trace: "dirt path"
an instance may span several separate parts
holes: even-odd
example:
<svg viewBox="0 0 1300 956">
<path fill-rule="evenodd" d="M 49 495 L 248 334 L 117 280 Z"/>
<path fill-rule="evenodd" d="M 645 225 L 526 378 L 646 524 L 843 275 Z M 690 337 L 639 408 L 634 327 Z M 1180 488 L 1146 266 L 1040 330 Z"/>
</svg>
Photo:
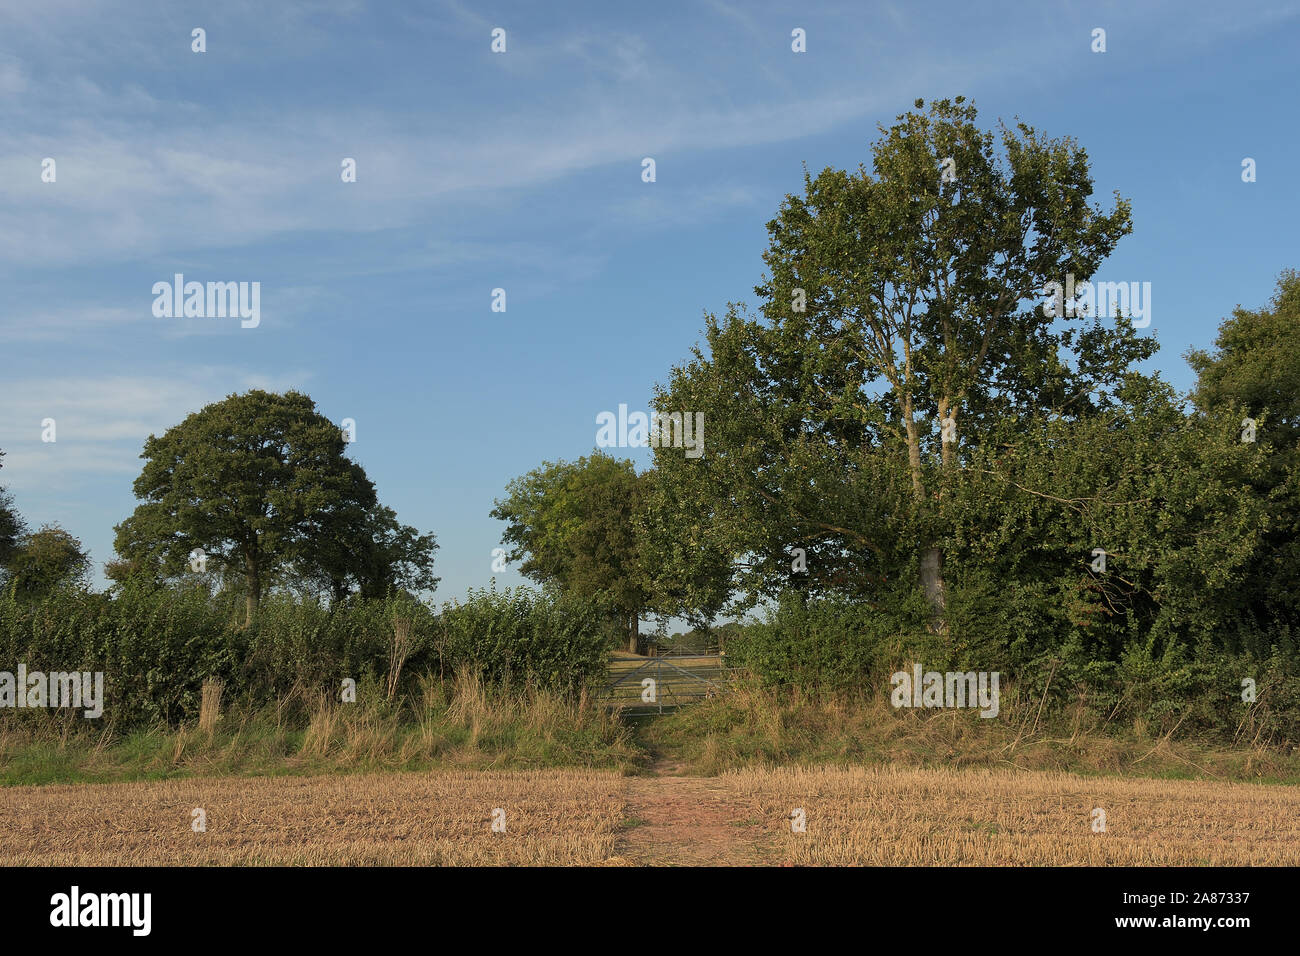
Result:
<svg viewBox="0 0 1300 956">
<path fill-rule="evenodd" d="M 632 865 L 669 866 L 746 866 L 778 864 L 770 832 L 766 831 L 757 805 L 740 799 L 735 792 L 711 779 L 676 775 L 681 766 L 662 760 L 655 764 L 650 775 L 628 778 L 628 826 L 618 845 L 618 855 Z"/>
</svg>

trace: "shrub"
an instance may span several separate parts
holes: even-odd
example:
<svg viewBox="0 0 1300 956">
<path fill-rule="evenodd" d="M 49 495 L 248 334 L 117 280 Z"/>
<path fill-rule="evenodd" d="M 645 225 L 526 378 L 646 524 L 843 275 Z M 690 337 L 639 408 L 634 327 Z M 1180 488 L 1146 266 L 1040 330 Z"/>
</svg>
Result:
<svg viewBox="0 0 1300 956">
<path fill-rule="evenodd" d="M 0 670 L 87 671 L 104 673 L 105 718 L 121 728 L 161 723 L 173 725 L 199 716 L 205 682 L 220 683 L 229 702 L 254 707 L 274 702 L 307 709 L 322 697 L 337 700 L 345 677 L 391 701 L 412 688 L 423 671 L 450 675 L 464 669 L 489 685 L 528 685 L 573 694 L 606 671 L 602 609 L 558 596 L 524 590 L 472 592 L 466 601 L 451 603 L 439 614 L 410 596 L 345 601 L 333 606 L 280 594 L 266 597 L 255 623 L 245 628 L 239 611 L 200 587 L 127 586 L 112 596 L 75 589 L 60 589 L 38 600 L 18 600 L 12 593 L 0 594 Z M 20 719 L 73 719 L 69 711 L 38 712 L 12 711 Z"/>
</svg>

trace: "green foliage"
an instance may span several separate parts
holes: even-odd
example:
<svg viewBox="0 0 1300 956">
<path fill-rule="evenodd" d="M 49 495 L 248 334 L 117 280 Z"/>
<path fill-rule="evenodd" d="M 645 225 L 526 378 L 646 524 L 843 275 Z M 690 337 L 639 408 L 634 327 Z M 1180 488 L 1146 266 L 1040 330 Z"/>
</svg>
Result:
<svg viewBox="0 0 1300 956">
<path fill-rule="evenodd" d="M 224 682 L 228 699 L 250 708 L 323 696 L 338 701 L 345 677 L 356 681 L 359 695 L 385 696 L 390 674 L 395 674 L 396 691 L 410 691 L 419 673 L 436 672 L 450 678 L 464 670 L 487 683 L 546 688 L 570 694 L 605 674 L 607 635 L 600 630 L 607 617 L 600 605 L 526 590 L 472 593 L 466 601 L 449 605 L 439 614 L 405 594 L 372 600 L 357 599 L 334 607 L 284 594 L 270 594 L 252 627 L 244 626 L 238 607 L 198 585 L 162 588 L 131 582 L 111 596 L 64 588 L 38 599 L 20 600 L 9 592 L 0 597 L 0 660 L 36 671 L 103 671 L 105 684 L 104 719 L 120 729 L 159 723 L 174 724 L 197 716 L 203 683 L 210 678 Z M 24 713 L 32 719 L 73 719 L 69 712 Z"/>
<path fill-rule="evenodd" d="M 1271 518 L 1266 547 L 1260 550 L 1250 572 L 1260 599 L 1251 614 L 1260 625 L 1300 622 L 1300 273 L 1288 269 L 1280 275 L 1275 294 L 1268 308 L 1249 310 L 1239 307 L 1222 323 L 1213 353 L 1192 349 L 1185 357 L 1199 376 L 1192 397 L 1201 415 L 1231 419 L 1239 429 L 1248 418 L 1257 421 L 1256 453 L 1265 470 L 1251 478 L 1252 487 L 1267 503 Z"/>
<path fill-rule="evenodd" d="M 141 578 L 157 582 L 182 576 L 195 548 L 203 551 L 212 573 L 241 588 L 247 600 L 246 619 L 250 621 L 263 595 L 275 583 L 301 584 L 341 600 L 356 586 L 367 597 L 380 597 L 399 589 L 433 589 L 438 579 L 431 575 L 435 538 L 399 524 L 393 511 L 378 504 L 373 486 L 362 468 L 344 455 L 345 443 L 340 428 L 318 412 L 309 396 L 293 391 L 281 395 L 255 390 L 208 405 L 162 435 L 148 438 L 142 456 L 146 463 L 134 487 L 143 502 L 117 529 L 116 547 L 121 559 L 107 569 L 115 579 Z"/>
<path fill-rule="evenodd" d="M 648 491 L 648 478 L 638 475 L 632 463 L 598 452 L 572 463 L 547 463 L 508 484 L 506 498 L 497 501 L 491 516 L 508 523 L 502 540 L 511 545 L 510 560 L 524 559 L 520 572 L 541 583 L 558 586 L 573 597 L 599 602 L 616 614 L 635 638 L 637 621 L 650 602 L 649 579 L 641 553 L 642 540 L 637 521 Z"/>
<path fill-rule="evenodd" d="M 1206 410 L 1222 406 L 1245 409 L 1248 415 L 1268 414 L 1268 433 L 1277 435 L 1272 444 L 1293 450 L 1300 439 L 1300 271 L 1283 270 L 1269 307 L 1251 311 L 1240 306 L 1221 324 L 1213 353 L 1192 348 L 1185 357 L 1198 376 L 1194 397 L 1199 408 Z"/>
<path fill-rule="evenodd" d="M 732 576 L 731 555 L 711 541 L 712 534 L 706 524 L 710 517 L 689 499 L 691 477 L 676 469 L 655 468 L 645 474 L 646 492 L 645 507 L 635 516 L 635 528 L 651 609 L 662 619 L 683 616 L 697 628 L 708 627 L 727 602 Z"/>
<path fill-rule="evenodd" d="M 323 523 L 304 559 L 299 557 L 287 579 L 308 593 L 327 594 L 333 601 L 343 601 L 353 592 L 366 599 L 382 598 L 397 592 L 433 592 L 441 579 L 433 575 L 434 555 L 438 547 L 434 534 L 421 534 L 413 527 L 399 523 L 393 509 L 378 504 L 368 509 L 353 509 Z"/>
<path fill-rule="evenodd" d="M 809 601 L 800 592 L 786 592 L 761 621 L 749 624 L 740 636 L 730 641 L 727 650 L 728 664 L 748 669 L 769 683 L 838 689 L 866 684 L 878 668 L 877 653 L 883 641 L 879 629 L 883 622 L 865 605 L 850 601 Z"/>
<path fill-rule="evenodd" d="M 873 169 L 805 174 L 802 195 L 789 195 L 769 227 L 768 278 L 754 290 L 762 299 L 762 320 L 733 305 L 723 321 L 707 316 L 708 356 L 700 348 L 656 397 L 657 408 L 701 410 L 710 426 L 707 451 L 697 462 L 659 449 L 655 462 L 684 511 L 661 523 L 681 539 L 675 552 L 686 553 L 686 535 L 702 539 L 704 549 L 737 559 L 732 585 L 745 604 L 792 587 L 814 594 L 837 591 L 867 599 L 891 591 L 899 574 L 921 579 L 936 625 L 944 626 L 944 540 L 953 533 L 944 506 L 970 455 L 987 444 L 1007 420 L 1044 418 L 1053 413 L 1081 420 L 1113 407 L 1130 365 L 1156 351 L 1126 320 L 1108 326 L 1086 316 L 1045 316 L 1042 291 L 1047 283 L 1086 282 L 1131 227 L 1128 203 L 1118 198 L 1110 212 L 1094 205 L 1087 153 L 1070 139 L 1051 139 L 1022 124 L 993 133 L 977 128 L 975 108 L 960 98 L 902 115 L 872 146 Z M 956 438 L 942 441 L 941 422 L 951 417 Z M 805 552 L 807 572 L 794 570 L 794 548 Z M 955 161 L 955 179 L 941 175 L 947 159 Z"/>
<path fill-rule="evenodd" d="M 21 536 L 9 555 L 6 567 L 6 584 L 9 590 L 20 598 L 28 599 L 41 597 L 60 587 L 83 584 L 90 569 L 90 559 L 78 539 L 56 525 L 47 524 L 35 532 Z"/>
<path fill-rule="evenodd" d="M 811 689 L 838 691 L 870 687 L 889 671 L 905 651 L 925 655 L 928 660 L 947 653 L 933 637 L 923 633 L 924 608 L 910 588 L 898 595 L 898 614 L 886 614 L 848 596 L 836 593 L 812 599 L 801 591 L 784 591 L 760 619 L 750 622 L 726 643 L 728 665 L 748 669 L 768 684 L 789 684 Z"/>
<path fill-rule="evenodd" d="M 488 684 L 530 683 L 555 689 L 574 690 L 604 677 L 608 661 L 609 610 L 596 601 L 551 589 L 540 594 L 521 588 L 501 591 L 482 589 L 471 591 L 466 600 L 445 605 L 437 623 L 435 663 L 440 672 L 451 672 L 464 665 Z"/>
<path fill-rule="evenodd" d="M 146 464 L 134 487 L 136 495 L 145 501 L 118 529 L 117 549 L 124 558 L 143 560 L 169 577 L 181 574 L 193 548 L 203 548 L 211 565 L 248 577 L 256 601 L 275 573 L 307 549 L 323 514 L 345 514 L 374 505 L 374 489 L 357 466 L 343 457 L 344 443 L 340 428 L 318 413 L 310 397 L 294 391 L 281 395 L 255 390 L 206 406 L 160 436 L 150 436 L 141 455 Z"/>
<path fill-rule="evenodd" d="M 1223 416 L 1188 419 L 1165 386 L 1136 376 L 1120 390 L 1121 405 L 1080 420 L 1008 420 L 1002 427 L 1016 442 L 994 441 L 972 453 L 943 505 L 950 535 L 945 541 L 949 576 L 955 589 L 981 588 L 995 600 L 960 629 L 1002 627 L 1029 633 L 1030 644 L 1051 645 L 1075 629 L 1087 635 L 1091 646 L 1113 658 L 1123 644 L 1141 634 L 1162 646 L 1224 640 L 1244 613 L 1251 597 L 1250 567 L 1268 529 L 1267 510 L 1250 485 L 1263 466 L 1256 447 L 1239 442 L 1234 421 Z M 1023 603 L 1030 593 L 1042 611 L 1017 619 L 998 609 L 998 603 Z M 1105 571 L 1093 570 L 1097 549 L 1105 551 Z"/>
<path fill-rule="evenodd" d="M 160 592 L 131 588 L 116 598 L 75 589 L 62 589 L 37 601 L 21 602 L 8 595 L 0 599 L 0 659 L 10 663 L 6 670 L 25 662 L 28 671 L 87 671 L 104 673 L 105 719 L 122 726 L 158 720 L 174 721 L 197 713 L 201 685 L 206 677 L 228 675 L 231 663 L 226 624 L 202 591 L 195 589 Z M 79 712 L 68 717 L 74 721 L 83 719 Z"/>
<path fill-rule="evenodd" d="M 961 631 L 956 646 L 923 628 L 925 608 L 913 592 L 901 597 L 902 614 L 886 615 L 835 594 L 811 600 L 796 591 L 783 594 L 775 607 L 728 642 L 728 663 L 752 671 L 765 685 L 789 685 L 819 697 L 847 693 L 887 700 L 892 672 L 920 663 L 928 671 L 997 670 L 1001 676 L 1001 692 L 1046 721 L 1087 718 L 1088 726 L 1145 727 L 1153 733 L 1212 736 L 1241 743 L 1292 746 L 1300 743 L 1300 651 L 1289 631 L 1258 635 L 1251 651 L 1178 645 L 1158 651 L 1151 640 L 1133 640 L 1113 655 L 1083 632 L 1059 629 L 1033 633 L 1016 629 L 1050 603 L 1029 595 L 998 603 L 986 593 L 953 590 L 954 622 L 977 621 L 979 626 Z M 1244 677 L 1256 681 L 1258 700 L 1248 703 L 1242 699 Z"/>
<path fill-rule="evenodd" d="M 356 600 L 332 607 L 311 599 L 300 600 L 288 594 L 272 594 L 264 601 L 254 628 L 247 632 L 232 628 L 230 638 L 240 650 L 238 657 L 242 662 L 231 685 L 245 688 L 253 701 L 273 699 L 306 688 L 323 689 L 337 700 L 343 679 L 353 679 L 358 686 L 378 686 L 385 680 L 399 621 L 407 630 L 407 658 L 403 669 L 409 680 L 423 662 L 433 632 L 434 614 L 426 606 L 404 595 L 372 600 Z"/>
<path fill-rule="evenodd" d="M 787 591 L 768 620 L 748 629 L 734 657 L 771 682 L 826 689 L 885 688 L 889 668 L 915 659 L 930 669 L 999 671 L 1008 685 L 1044 704 L 1046 714 L 1061 713 L 1081 703 L 1097 718 L 1140 722 L 1167 730 L 1237 734 L 1246 723 L 1263 739 L 1294 742 L 1300 723 L 1300 658 L 1288 625 L 1276 623 L 1256 570 L 1270 551 L 1271 504 L 1256 491 L 1271 465 L 1268 445 L 1241 442 L 1238 417 L 1225 409 L 1188 418 L 1165 385 L 1133 375 L 1118 392 L 1116 406 L 1082 419 L 1010 419 L 1001 426 L 1016 442 L 994 439 L 971 453 L 941 507 L 951 534 L 945 539 L 949 632 L 944 642 L 905 637 L 921 630 L 909 589 L 883 594 L 876 608 L 834 593 L 809 602 Z M 1243 707 L 1240 680 L 1266 674 L 1270 690 L 1257 707 Z M 1098 547 L 1106 552 L 1105 570 L 1093 569 Z"/>
</svg>

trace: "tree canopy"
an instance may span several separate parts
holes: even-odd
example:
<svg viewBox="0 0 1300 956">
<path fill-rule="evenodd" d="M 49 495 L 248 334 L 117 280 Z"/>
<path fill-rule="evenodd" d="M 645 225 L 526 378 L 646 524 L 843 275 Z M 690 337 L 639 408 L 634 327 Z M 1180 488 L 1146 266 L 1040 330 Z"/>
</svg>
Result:
<svg viewBox="0 0 1300 956">
<path fill-rule="evenodd" d="M 638 475 L 632 463 L 597 452 L 573 462 L 546 463 L 508 484 L 506 497 L 498 500 L 490 515 L 508 523 L 501 540 L 510 545 L 509 560 L 522 560 L 521 573 L 542 584 L 555 584 L 571 595 L 607 601 L 616 611 L 627 630 L 629 647 L 635 651 L 640 618 L 651 598 L 636 521 L 645 504 L 648 478 Z"/>
<path fill-rule="evenodd" d="M 1251 613 L 1262 624 L 1300 621 L 1300 272 L 1292 269 L 1281 272 L 1270 304 L 1254 311 L 1239 306 L 1222 322 L 1213 351 L 1191 349 L 1185 357 L 1199 376 L 1191 397 L 1202 416 L 1227 418 L 1232 426 L 1252 438 L 1262 460 L 1263 473 L 1254 480 L 1255 491 L 1265 499 L 1271 516 L 1265 547 L 1258 553 L 1251 575 L 1263 597 Z"/>
<path fill-rule="evenodd" d="M 1093 189 L 1086 152 L 1069 138 L 1053 139 L 1023 124 L 988 132 L 976 126 L 976 108 L 959 97 L 899 116 L 872 147 L 873 168 L 805 174 L 802 196 L 789 195 L 769 227 L 768 275 L 755 290 L 761 299 L 761 319 L 734 304 L 722 321 L 706 314 L 708 353 L 697 347 L 692 361 L 675 369 L 656 406 L 704 411 L 710 423 L 710 446 L 700 462 L 684 461 L 660 449 L 655 468 L 674 472 L 710 528 L 711 545 L 737 557 L 737 585 L 754 597 L 798 583 L 810 588 L 837 587 L 869 599 L 903 575 L 919 581 L 936 631 L 945 628 L 944 559 L 952 529 L 945 506 L 976 450 L 1010 439 L 1003 423 L 1086 418 L 1111 408 L 1132 364 L 1153 354 L 1155 343 L 1137 336 L 1127 318 L 1110 324 L 1084 314 L 1049 315 L 1042 305 L 1048 283 L 1087 282 L 1131 226 L 1128 203 L 1118 197 L 1109 211 L 1089 202 Z"/>
<path fill-rule="evenodd" d="M 141 455 L 146 463 L 133 488 L 144 502 L 117 529 L 116 547 L 121 559 L 109 572 L 117 577 L 141 573 L 164 578 L 183 574 L 197 551 L 213 573 L 242 580 L 250 621 L 263 594 L 278 577 L 292 574 L 325 582 L 336 598 L 355 585 L 372 594 L 403 585 L 432 586 L 433 538 L 397 524 L 394 513 L 378 505 L 375 490 L 361 466 L 347 458 L 341 428 L 319 413 L 310 397 L 293 390 L 282 395 L 254 389 L 209 405 L 159 436 L 150 436 Z"/>
</svg>

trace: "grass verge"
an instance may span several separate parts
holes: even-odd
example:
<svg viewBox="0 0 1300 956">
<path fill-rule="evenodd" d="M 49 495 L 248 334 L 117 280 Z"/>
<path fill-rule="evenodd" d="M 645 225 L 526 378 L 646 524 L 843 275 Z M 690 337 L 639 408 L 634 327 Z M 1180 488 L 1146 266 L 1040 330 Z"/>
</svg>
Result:
<svg viewBox="0 0 1300 956">
<path fill-rule="evenodd" d="M 194 724 L 117 733 L 94 722 L 50 719 L 0 724 L 0 785 L 101 783 L 203 776 L 263 776 L 459 768 L 464 769 L 533 769 L 563 767 L 625 770 L 644 758 L 629 728 L 583 698 L 576 701 L 535 689 L 491 691 L 472 677 L 462 676 L 451 681 L 423 680 L 418 698 L 396 706 L 379 695 L 357 694 L 372 703 L 344 704 L 324 699 L 287 699 L 272 708 L 216 715 L 208 711 Z"/>
<path fill-rule="evenodd" d="M 972 710 L 896 710 L 879 698 L 811 694 L 741 682 L 726 694 L 662 717 L 622 721 L 585 699 L 574 700 L 534 689 L 490 690 L 470 676 L 450 680 L 424 679 L 415 698 L 391 705 L 381 694 L 359 693 L 360 704 L 294 698 L 255 712 L 215 713 L 211 706 L 191 725 L 117 733 L 95 721 L 52 719 L 0 722 L 0 785 L 95 783 L 160 780 L 189 777 L 304 775 L 440 769 L 514 769 L 581 768 L 637 773 L 666 762 L 678 773 L 709 776 L 735 770 L 793 766 L 944 768 L 1067 772 L 1083 775 L 1300 784 L 1300 753 L 1221 740 L 1197 740 L 1099 720 L 1082 707 L 1073 715 L 1040 722 L 1034 708 L 1008 700 L 998 718 L 985 720 Z"/>
<path fill-rule="evenodd" d="M 985 720 L 974 710 L 893 709 L 887 700 L 863 696 L 807 694 L 796 689 L 766 688 L 743 682 L 724 695 L 663 717 L 638 723 L 638 742 L 653 754 L 673 756 L 690 774 L 713 775 L 736 769 L 800 765 L 873 766 L 1002 769 L 1070 772 L 1086 776 L 1109 775 L 1300 784 L 1300 752 L 1214 739 L 1203 740 L 1149 732 L 1144 726 L 1123 726 L 1099 719 L 1082 706 L 1073 714 L 1040 723 L 1033 705 L 1005 701 L 999 717 Z"/>
</svg>

